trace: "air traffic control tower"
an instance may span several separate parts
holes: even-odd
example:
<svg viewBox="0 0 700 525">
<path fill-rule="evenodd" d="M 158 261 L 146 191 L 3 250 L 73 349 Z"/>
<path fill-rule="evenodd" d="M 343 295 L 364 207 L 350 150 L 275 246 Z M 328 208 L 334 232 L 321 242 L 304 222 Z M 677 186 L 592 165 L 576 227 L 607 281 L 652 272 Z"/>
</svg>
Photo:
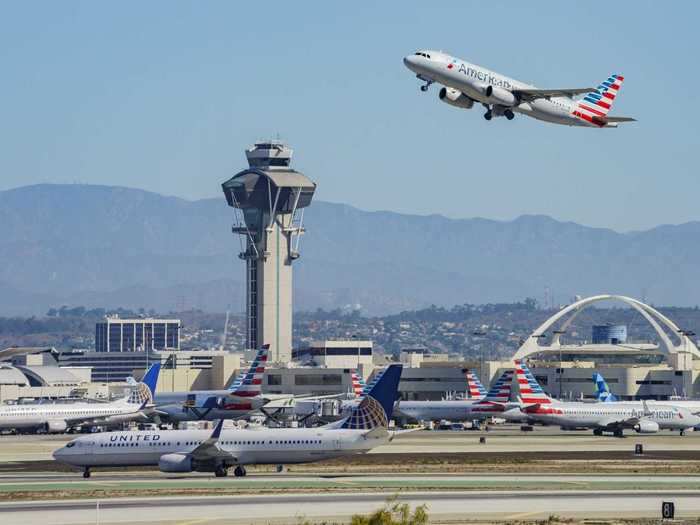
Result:
<svg viewBox="0 0 700 525">
<path fill-rule="evenodd" d="M 270 344 L 270 359 L 274 362 L 284 363 L 291 360 L 292 340 L 292 263 L 300 257 L 299 247 L 300 237 L 304 233 L 303 222 L 304 208 L 310 205 L 317 185 L 304 175 L 290 168 L 292 150 L 280 141 L 267 141 L 257 143 L 245 153 L 250 166 L 221 185 L 228 203 L 236 211 L 232 230 L 239 238 L 241 246 L 239 257 L 246 262 L 246 287 L 247 347 L 254 350 L 264 344 Z"/>
</svg>

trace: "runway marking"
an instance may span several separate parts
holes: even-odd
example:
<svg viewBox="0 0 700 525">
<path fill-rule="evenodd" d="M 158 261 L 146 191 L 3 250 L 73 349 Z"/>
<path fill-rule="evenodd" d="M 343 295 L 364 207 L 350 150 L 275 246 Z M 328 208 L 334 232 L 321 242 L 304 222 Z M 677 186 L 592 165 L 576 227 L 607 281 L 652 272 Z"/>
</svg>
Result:
<svg viewBox="0 0 700 525">
<path fill-rule="evenodd" d="M 197 519 L 188 521 L 180 522 L 176 525 L 195 525 L 208 522 L 212 520 L 212 518 L 200 518 L 202 519 Z"/>
</svg>

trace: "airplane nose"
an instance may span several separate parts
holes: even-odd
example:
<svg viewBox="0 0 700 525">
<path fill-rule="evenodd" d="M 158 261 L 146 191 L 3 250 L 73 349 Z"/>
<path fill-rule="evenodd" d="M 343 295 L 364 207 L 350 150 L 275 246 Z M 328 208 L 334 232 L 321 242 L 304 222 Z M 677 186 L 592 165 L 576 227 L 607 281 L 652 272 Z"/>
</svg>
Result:
<svg viewBox="0 0 700 525">
<path fill-rule="evenodd" d="M 410 55 L 403 58 L 403 62 L 406 67 L 411 70 L 413 71 L 417 61 L 416 62 L 415 56 L 411 55 Z"/>
</svg>

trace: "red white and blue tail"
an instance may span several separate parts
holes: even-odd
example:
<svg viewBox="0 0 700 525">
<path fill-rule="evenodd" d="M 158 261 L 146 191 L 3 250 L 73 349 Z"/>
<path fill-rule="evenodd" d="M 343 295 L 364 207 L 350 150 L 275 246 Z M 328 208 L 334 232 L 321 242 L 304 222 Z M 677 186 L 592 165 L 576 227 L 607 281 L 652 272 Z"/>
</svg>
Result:
<svg viewBox="0 0 700 525">
<path fill-rule="evenodd" d="M 230 387 L 231 394 L 240 397 L 255 397 L 261 395 L 261 386 L 269 351 L 270 344 L 266 344 L 261 347 L 253 361 L 246 372 L 239 375 Z"/>
<path fill-rule="evenodd" d="M 543 405 L 552 403 L 552 399 L 545 393 L 524 361 L 520 360 L 515 360 L 516 372 L 516 381 L 518 386 L 520 399 L 522 403 L 529 404 L 536 404 Z"/>
<path fill-rule="evenodd" d="M 510 400 L 513 372 L 512 368 L 504 371 L 497 381 L 493 385 L 489 390 L 483 400 L 484 401 L 499 403 L 506 403 Z"/>
<path fill-rule="evenodd" d="M 466 371 L 467 387 L 469 398 L 476 399 L 481 399 L 487 395 L 487 390 L 480 381 L 477 375 L 471 370 L 467 369 Z"/>
<path fill-rule="evenodd" d="M 352 392 L 355 398 L 360 398 L 363 394 L 363 392 L 366 387 L 365 381 L 359 371 L 360 370 L 352 370 L 351 372 L 352 388 Z"/>
<path fill-rule="evenodd" d="M 613 103 L 621 88 L 624 78 L 622 75 L 613 74 L 600 84 L 595 91 L 586 94 L 584 98 L 579 101 L 573 112 L 575 116 L 594 125 L 601 127 L 605 126 L 607 122 L 606 116 L 612 107 Z"/>
</svg>

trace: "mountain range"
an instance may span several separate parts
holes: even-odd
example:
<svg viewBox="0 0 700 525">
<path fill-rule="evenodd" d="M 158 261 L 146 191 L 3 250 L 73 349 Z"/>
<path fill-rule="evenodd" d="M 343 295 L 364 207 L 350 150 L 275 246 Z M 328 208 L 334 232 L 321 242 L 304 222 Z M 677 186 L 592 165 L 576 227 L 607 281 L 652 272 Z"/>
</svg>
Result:
<svg viewBox="0 0 700 525">
<path fill-rule="evenodd" d="M 552 303 L 567 302 L 576 294 L 623 293 L 658 304 L 696 305 L 700 286 L 696 277 L 700 248 L 700 222 L 660 226 L 647 231 L 624 233 L 555 220 L 544 215 L 522 216 L 507 222 L 479 218 L 453 219 L 438 215 L 420 216 L 381 211 L 367 212 L 345 204 L 314 201 L 305 214 L 306 233 L 301 240 L 301 257 L 295 264 L 295 309 L 361 308 L 366 314 L 377 315 L 431 305 L 473 304 L 518 301 L 528 297 Z M 234 218 L 223 197 L 191 201 L 135 189 L 107 186 L 42 184 L 0 191 L 0 315 L 42 315 L 48 308 L 63 305 L 97 307 L 153 308 L 161 312 L 195 308 L 211 311 L 244 311 L 244 264 L 238 259 L 239 241 L 229 231 Z"/>
</svg>

